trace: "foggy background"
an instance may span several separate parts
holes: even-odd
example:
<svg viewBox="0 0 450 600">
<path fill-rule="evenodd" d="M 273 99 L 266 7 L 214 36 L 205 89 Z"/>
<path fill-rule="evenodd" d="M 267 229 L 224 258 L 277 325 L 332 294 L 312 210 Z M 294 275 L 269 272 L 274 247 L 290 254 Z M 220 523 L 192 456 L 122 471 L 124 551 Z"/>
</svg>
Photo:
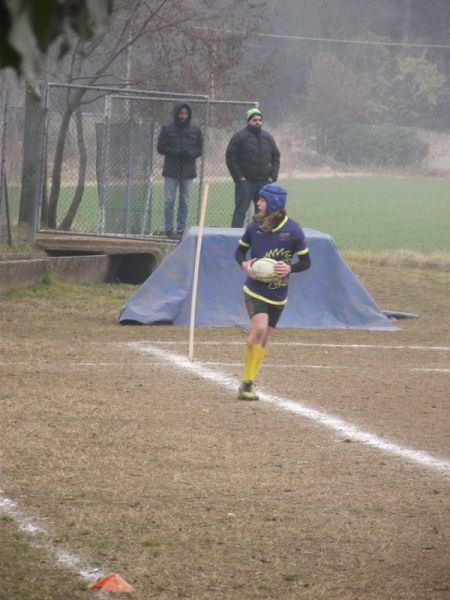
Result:
<svg viewBox="0 0 450 600">
<path fill-rule="evenodd" d="M 348 172 L 374 169 L 448 177 L 450 165 L 450 3 L 446 0 L 280 0 L 273 2 L 259 0 L 140 0 L 116 2 L 113 16 L 106 30 L 87 43 L 74 38 L 69 51 L 61 60 L 57 44 L 39 66 L 40 81 L 83 86 L 111 85 L 117 88 L 203 95 L 212 99 L 234 101 L 224 112 L 216 108 L 213 125 L 221 131 L 225 147 L 230 131 L 245 126 L 245 106 L 236 101 L 259 102 L 264 116 L 264 127 L 273 133 L 282 152 L 281 177 L 295 177 L 314 172 Z M 41 169 L 39 135 L 45 117 L 42 113 L 42 85 L 17 81 L 16 75 L 4 70 L 0 77 L 2 157 L 9 184 L 21 186 L 20 220 L 28 221 L 36 169 Z M 80 143 L 87 134 L 76 125 L 77 114 L 89 115 L 98 99 L 94 94 L 80 96 L 68 91 L 51 109 L 60 116 L 53 122 L 48 153 L 53 152 L 62 139 L 61 156 L 75 160 L 71 177 L 75 181 Z M 158 120 L 169 120 L 172 103 L 158 106 Z M 139 117 L 143 121 L 154 118 L 143 109 Z M 215 160 L 221 161 L 222 149 L 217 146 Z M 194 106 L 194 120 L 200 121 L 200 111 L 196 114 Z M 129 117 L 124 106 L 123 122 Z"/>
</svg>

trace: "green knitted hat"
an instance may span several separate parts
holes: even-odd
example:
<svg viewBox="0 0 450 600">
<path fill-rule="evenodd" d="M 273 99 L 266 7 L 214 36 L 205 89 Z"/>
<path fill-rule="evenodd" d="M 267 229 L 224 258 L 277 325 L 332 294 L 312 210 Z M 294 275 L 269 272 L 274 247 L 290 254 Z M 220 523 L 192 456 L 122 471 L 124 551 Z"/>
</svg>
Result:
<svg viewBox="0 0 450 600">
<path fill-rule="evenodd" d="M 247 122 L 252 118 L 257 115 L 261 116 L 262 118 L 262 114 L 261 112 L 257 107 L 253 107 L 246 111 Z"/>
</svg>

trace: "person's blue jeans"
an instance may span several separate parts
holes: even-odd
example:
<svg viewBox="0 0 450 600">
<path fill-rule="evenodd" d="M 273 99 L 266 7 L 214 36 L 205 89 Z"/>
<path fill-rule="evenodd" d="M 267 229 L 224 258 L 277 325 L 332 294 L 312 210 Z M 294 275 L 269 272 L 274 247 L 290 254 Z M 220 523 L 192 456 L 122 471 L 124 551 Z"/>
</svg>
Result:
<svg viewBox="0 0 450 600">
<path fill-rule="evenodd" d="M 240 180 L 235 182 L 235 208 L 232 219 L 231 227 L 236 228 L 241 228 L 244 226 L 245 218 L 251 202 L 253 200 L 256 212 L 256 203 L 258 199 L 260 189 L 265 185 L 269 183 L 269 181 L 254 180 Z"/>
<path fill-rule="evenodd" d="M 189 204 L 191 199 L 193 184 L 193 179 L 165 177 L 164 185 L 165 199 L 164 217 L 165 223 L 165 231 L 174 231 L 174 208 L 178 187 L 179 189 L 179 198 L 177 216 L 177 224 L 176 231 L 180 233 L 186 229 Z"/>
</svg>

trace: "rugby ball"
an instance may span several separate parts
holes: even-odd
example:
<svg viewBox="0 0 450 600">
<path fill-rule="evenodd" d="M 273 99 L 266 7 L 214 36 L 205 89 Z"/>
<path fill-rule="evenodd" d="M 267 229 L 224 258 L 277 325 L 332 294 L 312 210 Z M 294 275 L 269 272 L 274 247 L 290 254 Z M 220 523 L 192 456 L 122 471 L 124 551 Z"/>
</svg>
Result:
<svg viewBox="0 0 450 600">
<path fill-rule="evenodd" d="M 276 260 L 266 257 L 258 259 L 252 263 L 251 268 L 257 280 L 264 282 L 270 282 L 280 277 L 275 273 L 274 268 L 277 262 Z"/>
</svg>

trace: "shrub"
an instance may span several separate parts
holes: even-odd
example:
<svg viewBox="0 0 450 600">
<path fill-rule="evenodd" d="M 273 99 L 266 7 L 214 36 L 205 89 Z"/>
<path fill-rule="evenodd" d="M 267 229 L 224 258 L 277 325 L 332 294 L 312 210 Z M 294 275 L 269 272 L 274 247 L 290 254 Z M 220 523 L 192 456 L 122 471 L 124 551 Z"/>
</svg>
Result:
<svg viewBox="0 0 450 600">
<path fill-rule="evenodd" d="M 363 164 L 386 167 L 395 166 L 418 166 L 428 152 L 428 144 L 420 140 L 414 131 L 408 128 L 389 125 L 380 126 L 359 124 L 354 124 L 338 127 L 331 132 L 329 139 L 329 150 L 335 159 L 348 164 L 359 165 Z"/>
</svg>

